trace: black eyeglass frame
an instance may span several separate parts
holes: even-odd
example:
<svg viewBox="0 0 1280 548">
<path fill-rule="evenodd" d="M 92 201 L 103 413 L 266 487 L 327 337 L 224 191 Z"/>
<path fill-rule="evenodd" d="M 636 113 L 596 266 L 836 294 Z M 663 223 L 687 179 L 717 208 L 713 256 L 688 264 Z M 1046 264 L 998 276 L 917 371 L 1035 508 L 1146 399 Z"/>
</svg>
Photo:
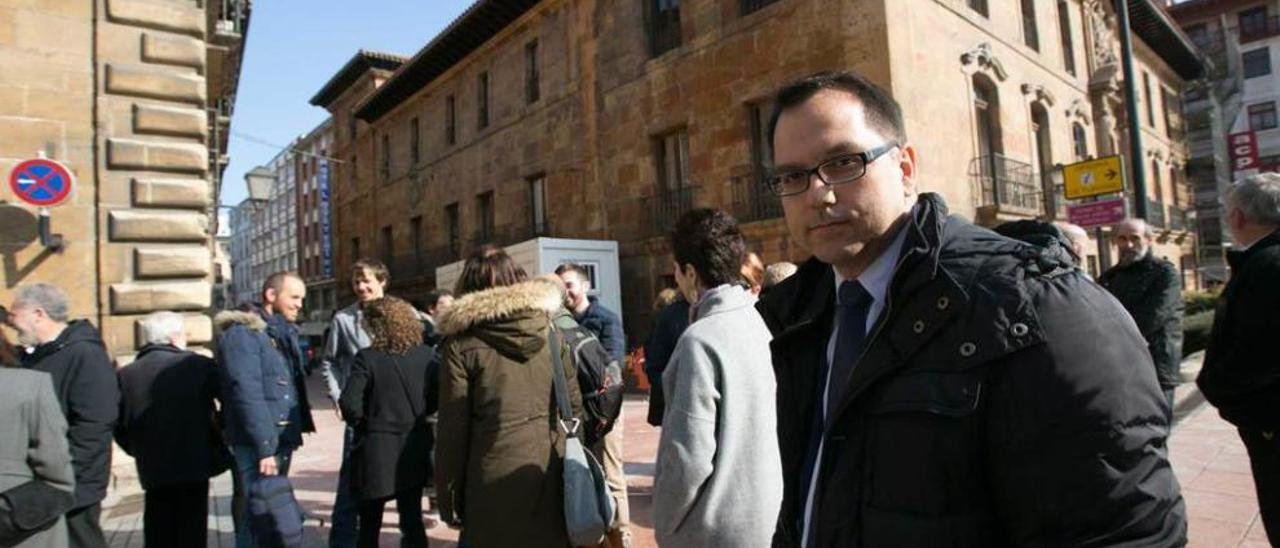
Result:
<svg viewBox="0 0 1280 548">
<path fill-rule="evenodd" d="M 878 147 L 865 151 L 856 153 L 842 154 L 824 161 L 809 169 L 788 170 L 784 173 L 804 173 L 806 182 L 810 181 L 814 175 L 827 187 L 850 183 L 864 177 L 868 165 L 900 145 L 895 141 L 890 141 Z M 858 175 L 840 181 L 830 181 L 822 173 L 823 169 L 839 161 L 851 158 L 857 158 L 861 160 L 862 170 Z M 782 192 L 782 184 L 774 182 L 782 172 L 773 171 L 766 177 L 765 186 L 774 194 L 779 197 L 791 196 L 801 194 L 809 190 L 809 185 L 806 184 L 805 188 L 794 192 Z"/>
</svg>

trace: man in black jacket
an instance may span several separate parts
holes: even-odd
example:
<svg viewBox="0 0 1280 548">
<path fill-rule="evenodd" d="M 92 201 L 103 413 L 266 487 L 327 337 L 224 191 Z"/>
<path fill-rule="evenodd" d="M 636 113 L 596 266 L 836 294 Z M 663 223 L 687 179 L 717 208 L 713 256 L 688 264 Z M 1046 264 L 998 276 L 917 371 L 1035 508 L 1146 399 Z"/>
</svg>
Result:
<svg viewBox="0 0 1280 548">
<path fill-rule="evenodd" d="M 1174 391 L 1181 382 L 1180 371 L 1184 306 L 1181 294 L 1180 274 L 1172 263 L 1155 255 L 1153 249 L 1153 229 L 1142 219 L 1128 219 L 1115 226 L 1113 238 L 1119 252 L 1119 263 L 1099 276 L 1098 282 L 1118 299 L 1132 317 L 1147 343 L 1155 368 L 1158 380 L 1166 398 L 1170 419 L 1172 415 Z"/>
<path fill-rule="evenodd" d="M 1227 253 L 1232 275 L 1219 301 L 1205 361 L 1197 382 L 1208 401 L 1218 408 L 1223 418 L 1237 426 L 1249 454 L 1264 526 L 1272 545 L 1280 545 L 1280 383 L 1280 361 L 1275 350 L 1276 325 L 1280 310 L 1280 174 L 1266 173 L 1247 178 L 1230 188 L 1225 200 L 1227 225 L 1237 248 Z"/>
<path fill-rule="evenodd" d="M 775 337 L 771 345 L 778 388 L 778 432 L 784 472 L 784 500 L 775 540 L 779 546 L 829 547 L 948 546 L 1177 546 L 1185 543 L 1185 508 L 1165 450 L 1167 424 L 1158 385 L 1140 334 L 1114 300 L 1075 269 L 1067 253 L 1012 240 L 948 215 L 940 196 L 918 193 L 917 152 L 907 141 L 900 107 L 885 92 L 855 73 L 822 73 L 798 81 L 779 92 L 771 128 L 776 167 L 768 185 L 781 199 L 790 236 L 814 256 L 757 304 Z"/>
<path fill-rule="evenodd" d="M 19 287 L 8 320 L 19 331 L 19 343 L 34 350 L 24 358 L 24 363 L 32 369 L 49 373 L 68 424 L 68 437 L 75 476 L 75 505 L 66 518 L 70 544 L 74 548 L 107 546 L 105 537 L 99 524 L 100 502 L 104 498 L 110 474 L 112 431 L 117 419 L 119 392 L 114 369 L 98 331 L 86 320 L 68 321 L 69 309 L 66 295 L 56 286 L 44 282 Z"/>
<path fill-rule="evenodd" d="M 141 323 L 145 344 L 135 361 L 118 371 L 121 390 L 120 420 L 116 428 L 116 441 L 135 461 L 142 487 L 145 491 L 144 514 L 144 538 L 146 546 L 205 546 L 209 478 L 227 469 L 230 457 L 222 443 L 215 422 L 215 396 L 218 390 L 214 360 L 186 350 L 186 335 L 182 315 L 172 312 L 157 312 L 146 317 Z"/>
</svg>

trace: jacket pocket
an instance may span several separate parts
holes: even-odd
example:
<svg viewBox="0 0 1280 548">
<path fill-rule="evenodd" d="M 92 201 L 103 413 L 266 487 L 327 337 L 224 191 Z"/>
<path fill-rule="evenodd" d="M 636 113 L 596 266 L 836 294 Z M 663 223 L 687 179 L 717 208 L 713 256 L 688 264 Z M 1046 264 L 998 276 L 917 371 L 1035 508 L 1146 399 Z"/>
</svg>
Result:
<svg viewBox="0 0 1280 548">
<path fill-rule="evenodd" d="M 979 410 L 982 405 L 983 384 L 980 372 L 971 370 L 962 372 L 910 372 L 888 380 L 875 393 L 868 406 L 866 459 L 867 469 L 865 499 L 870 506 L 883 510 L 906 512 L 917 515 L 938 517 L 971 512 L 985 500 L 985 471 L 983 466 L 984 426 Z"/>
</svg>

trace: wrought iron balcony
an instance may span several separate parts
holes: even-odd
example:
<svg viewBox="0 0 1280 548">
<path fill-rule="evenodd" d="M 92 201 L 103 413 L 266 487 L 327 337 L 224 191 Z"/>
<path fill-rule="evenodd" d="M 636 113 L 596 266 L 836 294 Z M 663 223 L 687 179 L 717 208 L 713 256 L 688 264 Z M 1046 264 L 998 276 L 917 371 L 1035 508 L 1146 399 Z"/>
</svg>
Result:
<svg viewBox="0 0 1280 548">
<path fill-rule="evenodd" d="M 743 15 L 749 14 L 777 1 L 778 0 L 740 0 L 740 13 Z"/>
<path fill-rule="evenodd" d="M 1003 214 L 1009 214 L 1027 217 L 1037 217 L 1044 214 L 1043 187 L 1031 164 L 1007 158 L 1002 153 L 972 158 L 969 171 L 976 207 L 980 210 L 988 210 L 991 217 Z"/>
<path fill-rule="evenodd" d="M 685 185 L 675 189 L 659 189 L 655 195 L 642 200 L 641 205 L 643 213 L 650 215 L 650 222 L 644 223 L 647 232 L 647 236 L 651 237 L 665 234 L 673 228 L 682 215 L 692 209 L 697 188 L 691 185 Z"/>
<path fill-rule="evenodd" d="M 784 216 L 780 198 L 768 189 L 761 177 L 755 174 L 736 176 L 731 179 L 732 202 L 731 211 L 739 222 L 749 222 L 776 218 Z"/>
</svg>

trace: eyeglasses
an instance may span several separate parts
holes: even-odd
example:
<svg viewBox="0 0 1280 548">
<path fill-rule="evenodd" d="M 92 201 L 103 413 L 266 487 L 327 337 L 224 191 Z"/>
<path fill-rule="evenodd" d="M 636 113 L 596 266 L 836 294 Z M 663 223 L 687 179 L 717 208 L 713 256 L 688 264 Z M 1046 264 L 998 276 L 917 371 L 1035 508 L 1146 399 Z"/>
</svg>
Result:
<svg viewBox="0 0 1280 548">
<path fill-rule="evenodd" d="M 881 146 L 864 152 L 840 155 L 825 161 L 810 169 L 800 169 L 774 172 L 767 178 L 766 183 L 771 192 L 779 196 L 790 196 L 806 192 L 810 187 L 809 181 L 815 173 L 823 184 L 828 187 L 851 182 L 865 176 L 867 165 L 898 146 L 897 142 L 890 142 Z"/>
</svg>

